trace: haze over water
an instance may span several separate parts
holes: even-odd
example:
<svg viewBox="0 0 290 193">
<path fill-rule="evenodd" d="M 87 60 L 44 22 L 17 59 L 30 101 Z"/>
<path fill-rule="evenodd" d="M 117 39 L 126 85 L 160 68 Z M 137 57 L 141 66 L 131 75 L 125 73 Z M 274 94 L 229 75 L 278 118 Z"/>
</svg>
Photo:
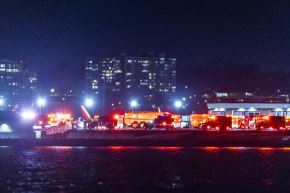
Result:
<svg viewBox="0 0 290 193">
<path fill-rule="evenodd" d="M 157 147 L 144 148 L 134 147 L 98 147 L 94 148 L 74 147 L 37 147 L 26 149 L 22 149 L 11 147 L 0 147 L 0 192 L 119 192 L 123 193 L 140 192 L 216 192 L 287 192 L 290 187 L 290 150 L 286 148 L 217 148 L 213 147 L 197 148 Z"/>
</svg>

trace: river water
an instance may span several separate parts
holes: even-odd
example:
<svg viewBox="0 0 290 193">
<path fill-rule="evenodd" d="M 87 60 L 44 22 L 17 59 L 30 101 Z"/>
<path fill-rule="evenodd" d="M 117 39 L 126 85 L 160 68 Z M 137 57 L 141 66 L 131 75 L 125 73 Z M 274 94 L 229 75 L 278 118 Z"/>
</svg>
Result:
<svg viewBox="0 0 290 193">
<path fill-rule="evenodd" d="M 213 147 L 191 148 L 167 147 L 150 147 L 146 148 L 132 147 L 98 147 L 94 148 L 76 147 L 36 147 L 30 148 L 0 147 L 0 192 L 103 192 L 107 193 L 114 192 L 122 193 L 181 192 L 263 192 L 290 192 L 290 148 L 219 148 Z"/>
</svg>

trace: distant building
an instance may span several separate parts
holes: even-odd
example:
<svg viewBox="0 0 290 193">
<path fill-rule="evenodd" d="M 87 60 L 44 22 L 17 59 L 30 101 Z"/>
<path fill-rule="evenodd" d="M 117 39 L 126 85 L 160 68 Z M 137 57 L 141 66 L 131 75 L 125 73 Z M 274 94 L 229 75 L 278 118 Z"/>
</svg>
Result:
<svg viewBox="0 0 290 193">
<path fill-rule="evenodd" d="M 98 95 L 105 92 L 110 92 L 110 94 L 120 92 L 121 89 L 123 85 L 122 86 L 123 80 L 123 75 L 121 59 L 112 57 L 113 58 L 105 58 L 96 61 L 91 59 L 86 61 L 86 66 L 85 70 L 86 74 L 86 90 L 93 93 Z"/>
<path fill-rule="evenodd" d="M 158 106 L 167 105 L 169 100 L 172 98 L 176 91 L 176 59 L 162 55 L 148 55 L 144 56 L 125 56 L 107 57 L 100 60 L 87 59 L 85 68 L 86 88 L 86 93 L 94 94 L 100 97 L 101 101 L 107 100 L 113 107 L 117 104 L 128 104 L 128 100 L 133 99 L 138 99 L 145 107 L 157 108 Z"/>
<path fill-rule="evenodd" d="M 209 93 L 203 94 L 203 98 L 208 102 L 217 103 L 288 103 L 289 101 L 289 95 L 285 93 L 284 94 L 280 93 L 279 94 L 267 93 L 261 93 L 245 92 L 241 93 L 231 92 L 216 92 L 212 93 Z"/>
<path fill-rule="evenodd" d="M 290 115 L 290 103 L 207 103 L 208 109 L 208 113 L 210 114 L 223 115 L 230 115 L 247 116 L 262 115 L 266 115 L 283 116 Z"/>
<path fill-rule="evenodd" d="M 5 96 L 14 98 L 15 97 L 19 95 L 22 90 L 23 84 L 23 65 L 17 62 L 10 60 L 0 60 L 0 94 Z"/>
<path fill-rule="evenodd" d="M 34 72 L 32 72 L 26 69 L 24 72 L 23 77 L 24 75 L 23 87 L 24 93 L 23 91 L 22 95 L 26 96 L 26 98 L 30 98 L 34 96 L 35 96 L 35 95 L 37 91 L 37 74 Z"/>
<path fill-rule="evenodd" d="M 4 60 L 0 60 L 0 96 L 1 96 L 12 101 L 15 100 L 20 100 L 25 99 L 28 97 L 32 98 L 31 97 L 35 94 L 36 90 L 36 86 L 37 78 L 36 74 L 31 72 L 24 68 L 22 63 L 20 62 L 15 62 L 17 61 L 2 59 Z"/>
<path fill-rule="evenodd" d="M 171 96 L 172 98 L 176 91 L 176 58 L 170 58 L 162 55 L 160 56 L 154 56 L 132 57 L 124 57 L 125 78 L 126 92 L 130 96 L 134 97 L 134 96 L 138 97 L 138 95 L 146 98 L 147 100 L 152 101 L 158 105 L 158 101 L 163 100 L 167 101 Z"/>
</svg>

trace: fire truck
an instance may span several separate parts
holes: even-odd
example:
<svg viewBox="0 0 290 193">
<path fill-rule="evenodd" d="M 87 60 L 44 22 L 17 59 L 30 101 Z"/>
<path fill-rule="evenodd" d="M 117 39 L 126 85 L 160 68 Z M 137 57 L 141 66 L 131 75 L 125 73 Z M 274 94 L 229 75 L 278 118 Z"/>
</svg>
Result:
<svg viewBox="0 0 290 193">
<path fill-rule="evenodd" d="M 285 117 L 279 116 L 256 116 L 255 119 L 255 126 L 256 130 L 260 131 L 261 130 L 265 129 L 276 130 L 285 130 L 286 128 L 286 121 Z"/>
<path fill-rule="evenodd" d="M 161 128 L 170 129 L 175 127 L 173 126 L 178 124 L 177 123 L 181 121 L 180 116 L 165 112 L 154 112 L 146 111 L 144 112 L 128 112 L 123 115 L 115 114 L 114 116 L 116 120 L 116 128 L 132 127 L 134 129 L 140 128 L 140 129 Z"/>
<path fill-rule="evenodd" d="M 149 122 L 149 128 L 157 128 L 161 129 L 161 128 L 169 130 L 174 128 L 176 117 L 176 116 L 169 113 L 163 113 L 165 114 L 158 115 L 154 120 L 154 121 Z"/>
<path fill-rule="evenodd" d="M 206 123 L 210 116 L 214 116 L 213 115 L 207 114 L 192 114 L 190 115 L 191 127 L 195 128 L 199 128 L 200 127 L 205 123 Z"/>
<path fill-rule="evenodd" d="M 125 126 L 128 126 L 134 128 L 144 128 L 148 127 L 151 122 L 158 116 L 164 114 L 161 112 L 152 112 L 146 111 L 144 112 L 128 112 L 124 114 L 123 118 L 123 122 Z"/>
<path fill-rule="evenodd" d="M 207 120 L 200 125 L 201 128 L 205 131 L 229 131 L 232 126 L 232 117 L 230 116 L 224 116 L 210 115 Z"/>
</svg>

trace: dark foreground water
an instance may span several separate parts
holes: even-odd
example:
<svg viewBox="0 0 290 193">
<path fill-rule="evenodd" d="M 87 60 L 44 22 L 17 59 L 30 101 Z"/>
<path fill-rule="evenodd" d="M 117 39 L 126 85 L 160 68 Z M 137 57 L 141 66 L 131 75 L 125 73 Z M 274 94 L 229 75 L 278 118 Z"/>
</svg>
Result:
<svg viewBox="0 0 290 193">
<path fill-rule="evenodd" d="M 26 149 L 11 147 L 0 147 L 0 192 L 102 192 L 108 193 L 112 192 L 125 193 L 176 192 L 271 192 L 290 192 L 290 149 L 282 148 L 278 149 L 266 148 L 180 148 L 171 147 L 157 148 L 119 147 L 93 148 L 73 147 L 37 147 Z"/>
</svg>

